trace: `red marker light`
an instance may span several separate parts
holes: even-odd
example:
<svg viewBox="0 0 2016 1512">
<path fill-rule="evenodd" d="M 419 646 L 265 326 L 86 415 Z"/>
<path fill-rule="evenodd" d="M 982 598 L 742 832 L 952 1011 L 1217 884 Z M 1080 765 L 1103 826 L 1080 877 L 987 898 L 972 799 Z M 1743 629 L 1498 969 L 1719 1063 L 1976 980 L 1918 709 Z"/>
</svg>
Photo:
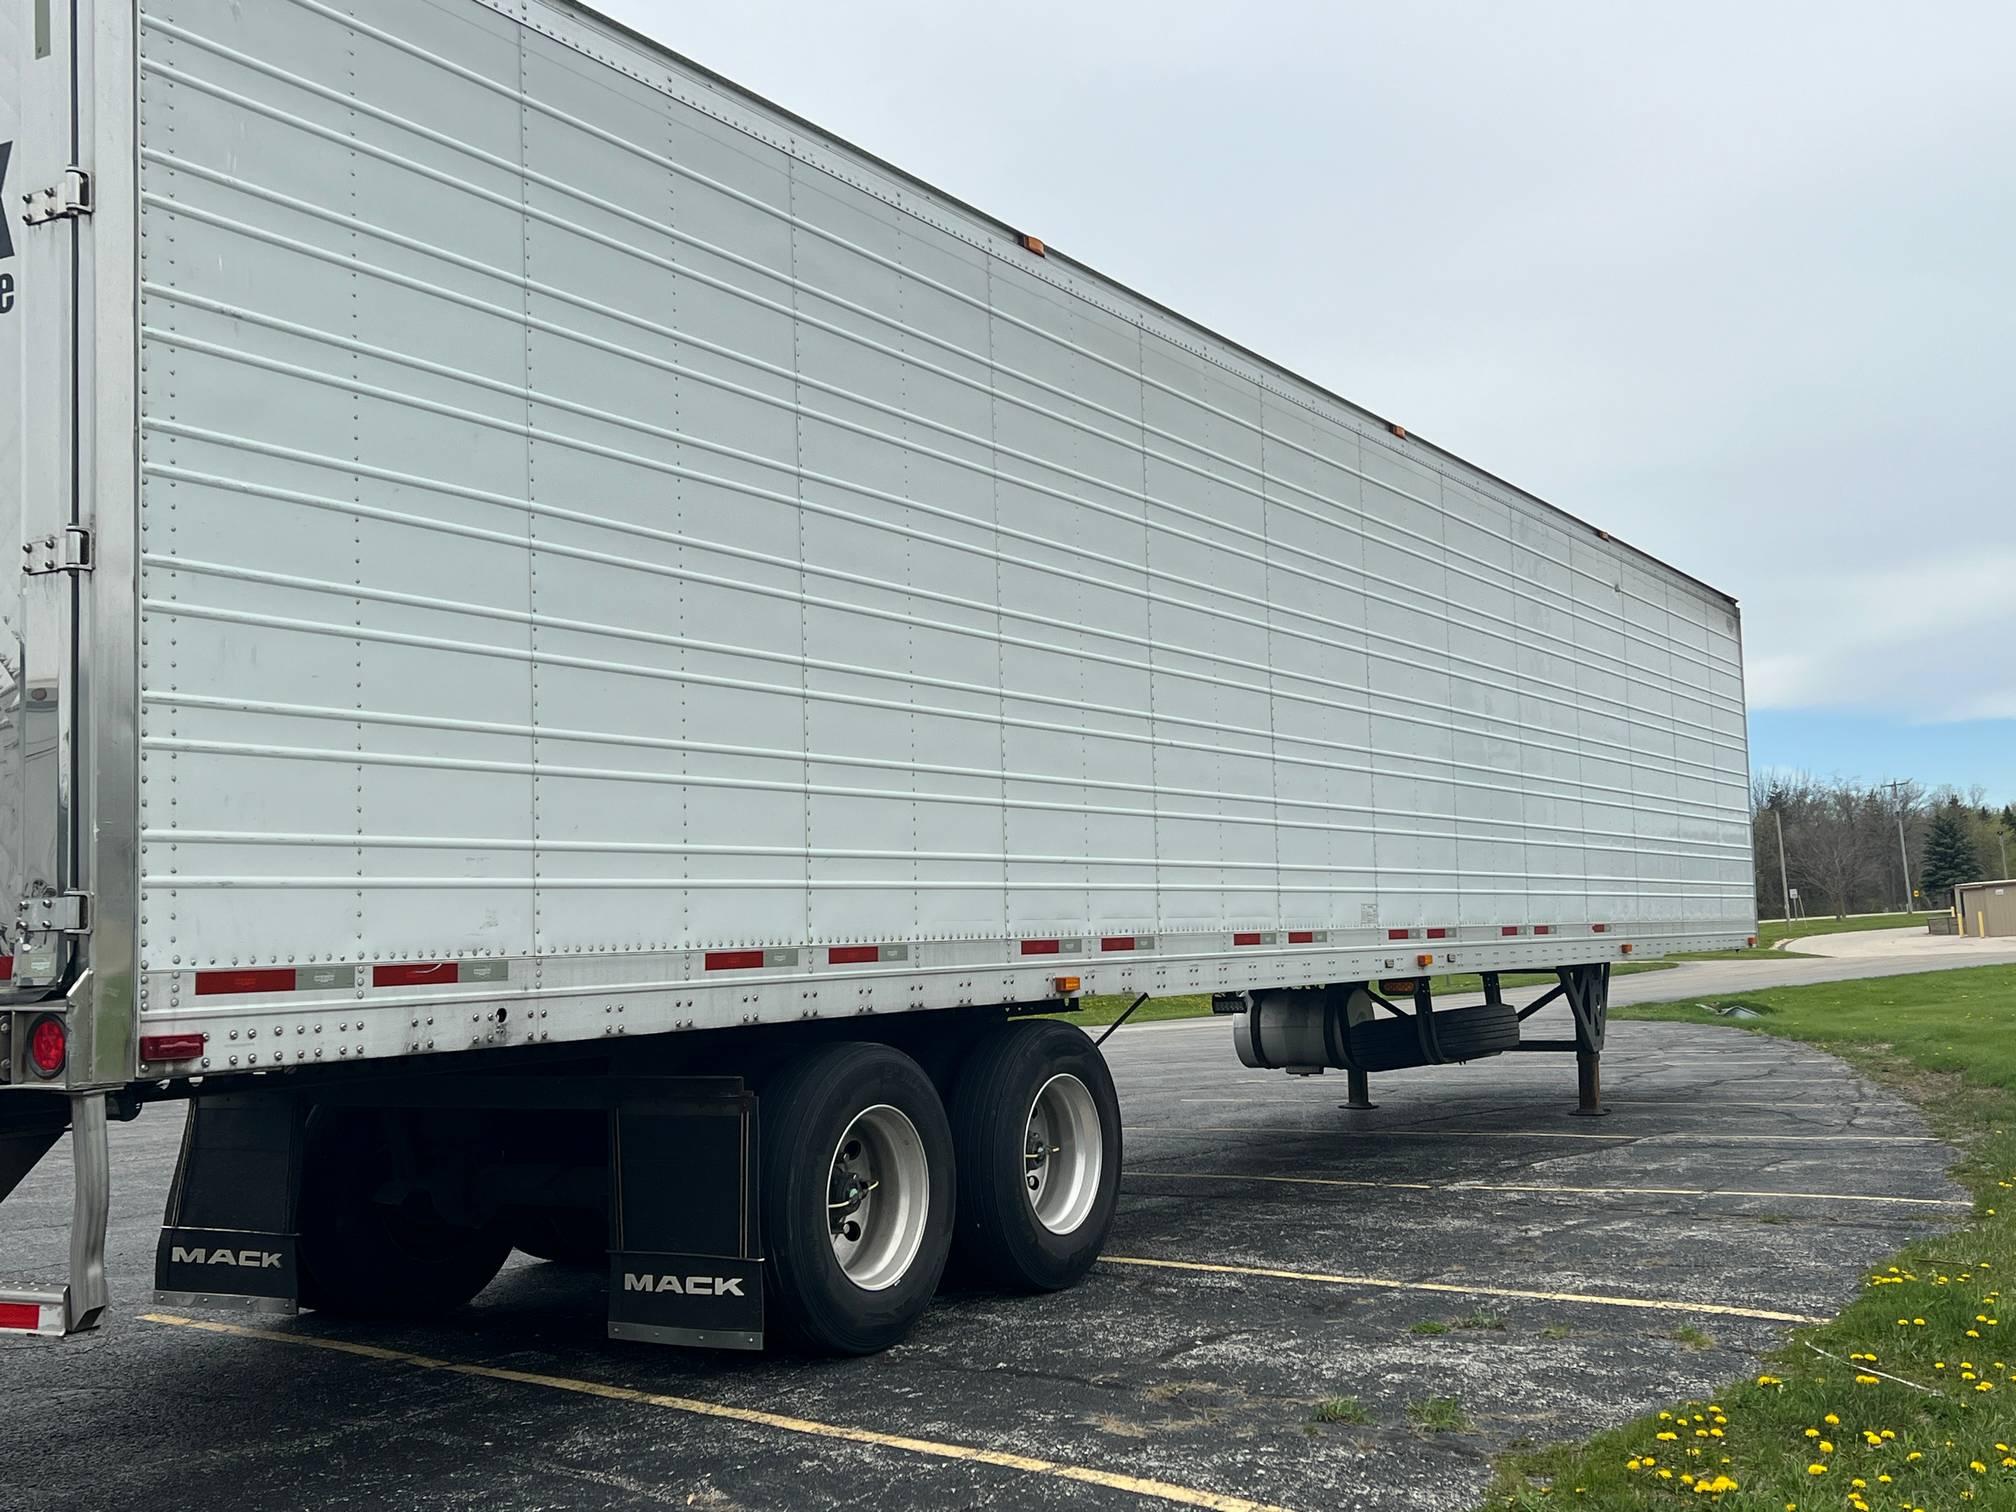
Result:
<svg viewBox="0 0 2016 1512">
<path fill-rule="evenodd" d="M 0 1329 L 36 1331 L 40 1326 L 40 1305 L 29 1303 L 0 1303 Z"/>
<path fill-rule="evenodd" d="M 205 1039 L 201 1032 L 169 1035 L 143 1036 L 139 1041 L 140 1059 L 148 1063 L 168 1063 L 198 1058 L 202 1055 Z"/>
<path fill-rule="evenodd" d="M 35 1022 L 30 1032 L 28 1045 L 30 1062 L 37 1074 L 45 1078 L 53 1078 L 63 1071 L 67 1058 L 67 1033 L 62 1020 L 53 1016 L 44 1016 Z"/>
</svg>

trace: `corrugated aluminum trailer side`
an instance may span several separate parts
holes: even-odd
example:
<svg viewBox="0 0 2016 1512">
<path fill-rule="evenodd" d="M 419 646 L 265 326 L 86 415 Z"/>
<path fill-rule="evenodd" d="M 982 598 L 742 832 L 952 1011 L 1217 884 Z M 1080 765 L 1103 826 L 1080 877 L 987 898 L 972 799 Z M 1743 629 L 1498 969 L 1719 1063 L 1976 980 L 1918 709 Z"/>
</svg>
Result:
<svg viewBox="0 0 2016 1512">
<path fill-rule="evenodd" d="M 1749 931 L 1747 792 L 1735 611 L 1725 599 L 1144 304 L 781 115 L 564 7 L 157 0 L 140 14 L 144 839 L 146 1032 L 209 1034 L 208 1070 L 272 1061 L 231 1031 L 283 1025 L 283 1062 L 602 1036 L 620 993 L 626 1033 L 1043 998 L 1068 974 L 1095 990 L 1231 990 L 1362 976 L 1397 933 L 1442 939 L 1463 966 L 1561 960 L 1532 930 L 1651 950 L 1737 941 Z"/>
<path fill-rule="evenodd" d="M 797 1089 L 911 1073 L 835 1062 L 849 1039 L 899 1044 L 970 1128 L 1009 1116 L 957 1103 L 962 1055 L 1038 1073 L 1037 1030 L 996 1031 L 1000 1011 L 1096 992 L 1211 992 L 1238 1006 L 1249 1063 L 1364 1070 L 1506 1049 L 1517 1019 L 1382 1021 L 1366 984 L 1396 973 L 1562 967 L 1585 1055 L 1601 1047 L 1601 976 L 1619 956 L 1740 943 L 1752 927 L 1739 623 L 1728 599 L 587 12 L 544 0 L 8 1 L 7 62 L 24 83 L 21 172 L 51 186 L 7 353 L 40 405 L 0 431 L 24 488 L 20 761 L 14 1080 L 75 1089 L 208 1078 L 168 1226 L 163 1289 L 208 1296 L 189 1270 L 257 1253 L 280 1302 L 317 1292 L 295 1196 L 258 1216 L 227 1210 L 244 1171 L 206 1150 L 255 1148 L 336 1203 L 306 1112 L 357 1162 L 380 1148 L 389 1093 L 294 1096 L 247 1089 L 416 1074 L 465 1129 L 551 1097 L 509 1077 L 447 1093 L 472 1052 L 514 1051 L 507 1065 L 764 1076 Z M 1068 1098 L 990 1139 L 1033 1254 L 1108 1212 L 1119 1148 L 1094 1055 Z M 737 1170 L 761 1164 L 748 1093 L 604 1088 L 575 1100 L 644 1149 L 699 1116 Z M 834 1211 L 874 1207 L 857 1159 L 944 1167 L 951 1136 L 915 1107 L 903 1124 L 832 1141 Z M 1108 1155 L 1056 1184 L 1098 1199 L 1048 1230 L 1020 1163 L 1072 1127 Z M 789 1025 L 830 1040 L 822 1070 L 765 1066 L 780 1050 L 703 1051 L 726 1031 Z M 757 1182 L 723 1196 L 738 1215 L 694 1254 L 752 1260 Z M 647 1332 L 757 1334 L 737 1315 L 705 1324 L 626 1319 Z M 67 1033 L 71 1061 L 43 1077 L 20 1046 Z M 435 1297 L 479 1271 L 488 1241 L 432 1277 Z M 31 738 L 37 688 L 55 692 L 54 741 Z M 608 1249 L 627 1253 L 612 1156 Z M 457 1145 L 436 1119 L 406 1143 Z"/>
</svg>

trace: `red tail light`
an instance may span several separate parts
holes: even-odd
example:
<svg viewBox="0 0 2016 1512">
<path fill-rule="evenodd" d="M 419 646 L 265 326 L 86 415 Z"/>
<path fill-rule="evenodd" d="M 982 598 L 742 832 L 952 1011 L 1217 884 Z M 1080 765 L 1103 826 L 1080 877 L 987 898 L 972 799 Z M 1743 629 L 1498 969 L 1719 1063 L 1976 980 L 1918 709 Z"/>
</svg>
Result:
<svg viewBox="0 0 2016 1512">
<path fill-rule="evenodd" d="M 62 1020 L 53 1016 L 45 1016 L 35 1021 L 30 1031 L 28 1045 L 30 1063 L 37 1074 L 45 1078 L 54 1078 L 63 1071 L 67 1058 L 67 1033 Z"/>
<path fill-rule="evenodd" d="M 38 1304 L 26 1303 L 0 1303 L 0 1329 L 26 1330 L 33 1331 L 40 1328 L 40 1308 Z"/>
</svg>

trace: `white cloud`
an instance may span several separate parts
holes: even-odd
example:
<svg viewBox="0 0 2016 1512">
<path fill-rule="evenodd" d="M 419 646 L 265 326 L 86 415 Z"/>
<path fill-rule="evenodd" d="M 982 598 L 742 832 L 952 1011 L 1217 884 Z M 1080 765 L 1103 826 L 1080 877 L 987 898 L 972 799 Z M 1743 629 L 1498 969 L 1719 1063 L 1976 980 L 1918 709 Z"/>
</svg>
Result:
<svg viewBox="0 0 2016 1512">
<path fill-rule="evenodd" d="M 1766 595 L 1745 608 L 1749 698 L 1753 707 L 1869 709 L 1920 722 L 2016 717 L 2016 549 L 1925 558 L 1872 570 L 1789 573 Z"/>
</svg>

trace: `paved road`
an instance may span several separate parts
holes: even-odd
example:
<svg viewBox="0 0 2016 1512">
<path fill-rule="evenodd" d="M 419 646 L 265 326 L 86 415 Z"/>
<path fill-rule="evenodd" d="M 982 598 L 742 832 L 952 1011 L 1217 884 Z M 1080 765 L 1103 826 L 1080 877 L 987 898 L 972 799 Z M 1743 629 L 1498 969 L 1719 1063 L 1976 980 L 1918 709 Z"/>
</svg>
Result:
<svg viewBox="0 0 2016 1512">
<path fill-rule="evenodd" d="M 1921 927 L 1836 933 L 1805 938 L 1795 942 L 1797 950 L 1843 961 L 1913 961 L 1928 969 L 1949 966 L 2004 963 L 2016 957 L 2016 938 L 1934 935 Z"/>
<path fill-rule="evenodd" d="M 1109 1260 L 1075 1291 L 1050 1298 L 946 1295 L 907 1344 L 877 1359 L 838 1362 L 700 1355 L 604 1341 L 600 1276 L 518 1259 L 474 1305 L 423 1327 L 368 1327 L 307 1315 L 244 1334 L 146 1320 L 152 1247 L 181 1120 L 165 1107 L 116 1130 L 112 1327 L 80 1341 L 0 1341 L 10 1454 L 0 1457 L 0 1508 L 47 1512 L 138 1501 L 153 1512 L 185 1508 L 828 1509 L 1286 1507 L 1449 1512 L 1472 1504 L 1493 1454 L 1515 1440 L 1572 1437 L 1747 1373 L 1798 1317 L 1829 1315 L 1854 1293 L 1868 1265 L 1966 1210 L 1916 1112 L 1813 1049 L 1715 1026 L 1620 1024 L 1605 1062 L 1610 1118 L 1573 1119 L 1573 1064 L 1536 1054 L 1378 1078 L 1376 1113 L 1341 1113 L 1342 1077 L 1295 1080 L 1238 1066 L 1223 1022 L 1122 1030 L 1109 1044 L 1128 1120 L 1128 1175 Z M 65 1180 L 43 1171 L 6 1207 L 0 1270 L 48 1270 L 61 1256 Z M 1618 996 L 1751 987 L 1843 963 L 1744 961 L 1620 980 Z M 1427 1434 L 1409 1416 L 1437 1396 L 1460 1400 L 1468 1429 Z M 1311 1403 L 1334 1394 L 1359 1398 L 1365 1424 L 1314 1426 Z M 1676 1341 L 1679 1326 L 1701 1329 L 1703 1348 Z"/>
</svg>

